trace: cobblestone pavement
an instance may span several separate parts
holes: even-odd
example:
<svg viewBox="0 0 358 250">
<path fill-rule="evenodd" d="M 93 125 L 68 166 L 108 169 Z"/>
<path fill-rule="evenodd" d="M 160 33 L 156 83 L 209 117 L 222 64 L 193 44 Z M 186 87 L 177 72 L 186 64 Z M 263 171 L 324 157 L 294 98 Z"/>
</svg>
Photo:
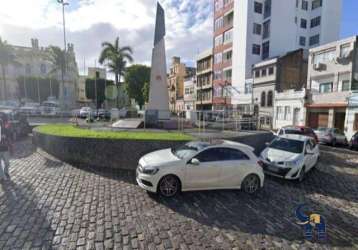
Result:
<svg viewBox="0 0 358 250">
<path fill-rule="evenodd" d="M 358 154 L 344 149 L 334 149 L 323 146 L 322 160 L 317 169 L 310 173 L 304 183 L 300 184 L 267 177 L 264 189 L 254 196 L 250 196 L 238 191 L 189 192 L 169 201 L 148 194 L 135 185 L 133 173 L 120 171 L 103 173 L 87 168 L 77 168 L 59 161 L 33 148 L 29 139 L 16 144 L 16 153 L 11 162 L 12 181 L 0 185 L 0 249 L 138 249 L 280 249 L 323 248 L 358 248 Z M 304 240 L 303 231 L 295 222 L 294 211 L 295 206 L 304 201 L 315 211 L 323 215 L 327 220 L 328 241 L 324 243 L 314 243 Z"/>
</svg>

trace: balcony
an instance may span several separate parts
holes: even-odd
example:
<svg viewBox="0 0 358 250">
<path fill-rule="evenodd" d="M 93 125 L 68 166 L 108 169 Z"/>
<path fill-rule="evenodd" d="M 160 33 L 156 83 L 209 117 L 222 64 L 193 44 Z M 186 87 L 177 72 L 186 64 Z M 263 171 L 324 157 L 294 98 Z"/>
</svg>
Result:
<svg viewBox="0 0 358 250">
<path fill-rule="evenodd" d="M 215 11 L 215 19 L 234 9 L 234 1 L 231 1 L 233 2 L 227 4 L 220 9 Z"/>
</svg>

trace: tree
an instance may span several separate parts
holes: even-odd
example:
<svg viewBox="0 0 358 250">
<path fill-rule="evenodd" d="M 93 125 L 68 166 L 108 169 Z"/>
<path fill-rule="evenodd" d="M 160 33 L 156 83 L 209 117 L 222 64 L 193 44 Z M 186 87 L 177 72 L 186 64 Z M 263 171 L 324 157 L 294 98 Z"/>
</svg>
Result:
<svg viewBox="0 0 358 250">
<path fill-rule="evenodd" d="M 15 56 L 13 52 L 12 47 L 7 44 L 7 42 L 2 40 L 0 36 L 0 63 L 2 75 L 3 83 L 3 87 L 1 90 L 2 96 L 1 96 L 3 100 L 8 96 L 6 82 L 6 69 L 8 65 L 13 64 L 17 64 L 16 59 L 15 61 Z"/>
<path fill-rule="evenodd" d="M 142 107 L 145 102 L 147 98 L 145 94 L 143 92 L 145 84 L 149 82 L 150 80 L 150 71 L 151 71 L 150 67 L 148 67 L 144 65 L 133 65 L 129 67 L 128 66 L 124 79 L 125 77 L 126 89 L 127 87 L 127 92 L 130 98 L 134 98 L 140 107 Z"/>
<path fill-rule="evenodd" d="M 113 85 L 114 87 L 113 81 L 108 80 L 100 78 L 97 79 L 93 79 L 87 78 L 85 82 L 85 90 L 86 96 L 88 99 L 92 99 L 96 103 L 96 107 L 99 108 L 101 107 L 106 98 L 105 93 L 106 87 Z"/>
<path fill-rule="evenodd" d="M 142 90 L 144 101 L 146 104 L 149 100 L 149 94 L 150 88 L 150 84 L 149 82 L 145 82 L 143 87 Z"/>
<path fill-rule="evenodd" d="M 132 62 L 133 61 L 132 52 L 133 54 L 132 48 L 128 46 L 120 47 L 119 41 L 119 37 L 118 36 L 113 44 L 112 44 L 108 42 L 103 42 L 102 45 L 103 49 L 101 52 L 99 59 L 99 63 L 103 65 L 106 61 L 107 62 L 106 66 L 108 67 L 109 71 L 115 75 L 115 83 L 118 89 L 118 87 L 121 79 L 124 75 L 126 70 L 126 66 L 128 62 Z M 118 97 L 117 99 L 117 107 L 118 105 Z"/>
<path fill-rule="evenodd" d="M 56 73 L 56 74 L 60 72 L 61 74 L 61 82 L 60 89 L 59 98 L 61 101 L 61 105 L 63 105 L 64 99 L 64 84 L 65 68 L 67 55 L 66 55 L 65 51 L 60 48 L 56 46 L 50 46 L 48 50 L 48 59 L 51 63 L 52 65 L 52 69 L 50 70 L 49 75 Z"/>
</svg>

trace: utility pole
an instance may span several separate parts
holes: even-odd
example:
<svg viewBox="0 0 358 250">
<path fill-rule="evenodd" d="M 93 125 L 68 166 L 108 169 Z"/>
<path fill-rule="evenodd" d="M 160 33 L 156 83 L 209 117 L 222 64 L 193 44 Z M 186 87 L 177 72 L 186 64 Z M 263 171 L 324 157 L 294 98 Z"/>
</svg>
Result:
<svg viewBox="0 0 358 250">
<path fill-rule="evenodd" d="M 64 52 L 63 50 L 64 55 L 63 60 L 63 64 L 61 70 L 61 75 L 62 81 L 60 90 L 61 104 L 62 108 L 64 108 L 64 88 L 65 86 L 64 81 L 66 66 L 66 48 L 67 44 L 66 40 L 65 19 L 65 6 L 69 5 L 69 3 L 65 2 L 63 1 L 65 0 L 57 0 L 58 3 L 62 5 L 63 26 L 63 30 L 64 46 Z"/>
</svg>

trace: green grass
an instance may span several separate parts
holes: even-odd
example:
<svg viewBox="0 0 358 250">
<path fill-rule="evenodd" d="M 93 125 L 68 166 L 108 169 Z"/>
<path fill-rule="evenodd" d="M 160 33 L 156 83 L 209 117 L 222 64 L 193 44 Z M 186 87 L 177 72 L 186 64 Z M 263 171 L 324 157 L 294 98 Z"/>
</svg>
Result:
<svg viewBox="0 0 358 250">
<path fill-rule="evenodd" d="M 54 124 L 52 125 L 45 125 L 37 127 L 36 130 L 41 133 L 59 136 L 67 137 L 86 138 L 111 139 L 134 140 L 155 140 L 178 141 L 182 141 L 193 140 L 192 136 L 181 133 L 175 132 L 170 132 L 138 131 L 96 131 L 88 129 L 80 128 L 76 127 L 72 125 L 60 124 Z"/>
</svg>

